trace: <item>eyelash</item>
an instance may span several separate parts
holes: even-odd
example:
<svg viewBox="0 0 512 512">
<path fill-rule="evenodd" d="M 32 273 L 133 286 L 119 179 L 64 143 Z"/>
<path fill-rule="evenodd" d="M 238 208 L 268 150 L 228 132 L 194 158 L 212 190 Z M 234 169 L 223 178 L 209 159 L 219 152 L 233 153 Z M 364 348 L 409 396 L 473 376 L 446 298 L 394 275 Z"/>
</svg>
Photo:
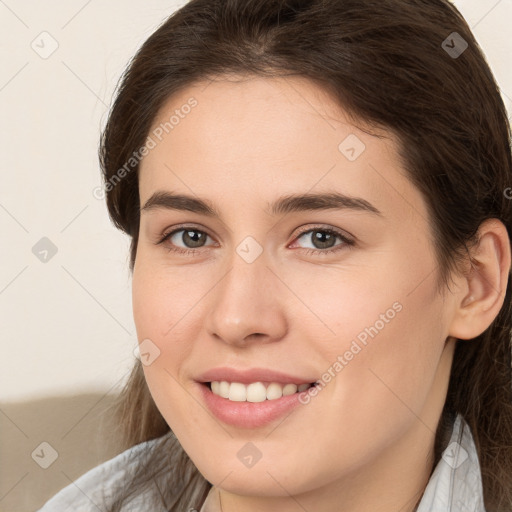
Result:
<svg viewBox="0 0 512 512">
<path fill-rule="evenodd" d="M 321 255 L 331 254 L 345 249 L 349 249 L 354 246 L 355 242 L 336 229 L 319 226 L 311 228 L 305 229 L 297 234 L 296 239 L 307 233 L 314 232 L 322 232 L 334 235 L 341 239 L 343 243 L 334 246 L 334 248 L 322 250 L 323 249 L 306 249 L 306 255 Z M 208 233 L 193 226 L 183 226 L 164 235 L 156 244 L 157 245 L 163 244 L 175 234 L 181 231 L 193 231 L 202 233 L 209 237 Z M 177 247 L 173 247 L 167 246 L 168 251 L 180 254 L 181 255 L 195 255 L 202 249 L 185 249 Z"/>
</svg>

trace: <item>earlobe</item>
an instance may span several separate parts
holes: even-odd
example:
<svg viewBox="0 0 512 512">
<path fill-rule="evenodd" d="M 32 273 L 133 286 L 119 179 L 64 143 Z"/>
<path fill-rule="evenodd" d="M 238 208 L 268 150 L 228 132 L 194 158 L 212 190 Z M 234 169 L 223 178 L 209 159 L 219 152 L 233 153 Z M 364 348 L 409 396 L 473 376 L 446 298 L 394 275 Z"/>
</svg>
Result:
<svg viewBox="0 0 512 512">
<path fill-rule="evenodd" d="M 511 259 L 510 242 L 507 231 L 503 223 L 496 219 L 488 219 L 481 224 L 478 233 L 478 242 L 470 251 L 470 268 L 464 277 L 463 295 L 455 298 L 459 303 L 455 305 L 455 310 L 450 328 L 449 335 L 461 339 L 472 339 L 483 333 L 491 324 L 498 314 L 503 304 L 510 271 Z"/>
</svg>

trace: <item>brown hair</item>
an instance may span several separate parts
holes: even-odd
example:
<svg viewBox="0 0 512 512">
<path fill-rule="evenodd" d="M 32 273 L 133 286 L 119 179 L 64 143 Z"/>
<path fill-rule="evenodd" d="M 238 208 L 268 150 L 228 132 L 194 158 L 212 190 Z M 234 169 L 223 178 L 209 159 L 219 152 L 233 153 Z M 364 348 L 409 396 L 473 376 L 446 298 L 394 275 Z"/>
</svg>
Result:
<svg viewBox="0 0 512 512">
<path fill-rule="evenodd" d="M 511 203 L 503 193 L 512 182 L 511 133 L 505 108 L 497 84 L 481 50 L 462 15 L 446 0 L 192 0 L 172 15 L 142 45 L 124 73 L 101 140 L 100 159 L 107 191 L 107 204 L 112 222 L 131 237 L 131 271 L 136 257 L 139 225 L 138 162 L 132 160 L 121 180 L 112 181 L 136 151 L 144 145 L 155 116 L 170 96 L 197 82 L 228 74 L 266 76 L 304 76 L 328 91 L 355 120 L 391 131 L 400 143 L 399 156 L 411 182 L 420 190 L 428 206 L 439 266 L 440 283 L 448 284 L 448 278 L 464 259 L 482 221 L 493 217 L 503 221 L 510 238 L 512 228 Z M 512 506 L 512 398 L 511 340 L 512 308 L 510 274 L 504 304 L 496 319 L 484 333 L 470 341 L 457 341 L 447 397 L 435 441 L 435 464 L 439 461 L 449 435 L 455 413 L 460 413 L 470 426 L 480 459 L 486 512 L 508 512 Z M 124 500 L 161 477 L 164 485 L 158 486 L 167 510 L 182 511 L 194 505 L 197 509 L 211 485 L 199 474 L 157 409 L 145 383 L 141 365 L 138 361 L 119 400 L 120 420 L 125 430 L 125 447 L 157 437 L 157 449 L 150 452 L 133 479 L 133 484 L 120 490 L 111 511 L 118 510 Z M 460 56 L 449 52 L 452 47 L 456 31 L 469 46 Z"/>
</svg>

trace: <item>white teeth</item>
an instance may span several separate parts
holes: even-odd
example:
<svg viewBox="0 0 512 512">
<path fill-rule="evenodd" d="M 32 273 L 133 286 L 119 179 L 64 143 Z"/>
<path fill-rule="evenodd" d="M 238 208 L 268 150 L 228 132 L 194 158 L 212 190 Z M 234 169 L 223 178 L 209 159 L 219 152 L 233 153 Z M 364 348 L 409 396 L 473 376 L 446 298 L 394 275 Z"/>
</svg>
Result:
<svg viewBox="0 0 512 512">
<path fill-rule="evenodd" d="M 297 392 L 297 386 L 294 384 L 286 384 L 283 389 L 283 396 L 287 396 L 293 394 Z"/>
<path fill-rule="evenodd" d="M 266 388 L 261 382 L 251 383 L 251 384 L 247 386 L 246 399 L 250 402 L 261 402 L 266 400 Z"/>
<path fill-rule="evenodd" d="M 279 384 L 275 383 L 271 383 L 267 388 L 266 392 L 266 396 L 269 400 L 281 398 L 283 394 L 283 390 L 281 386 Z"/>
<path fill-rule="evenodd" d="M 299 392 L 304 391 L 310 387 L 310 384 L 302 384 L 298 385 L 290 383 L 283 386 L 281 384 L 273 382 L 266 387 L 262 382 L 255 382 L 248 385 L 236 382 L 230 383 L 226 381 L 213 381 L 211 384 L 211 389 L 213 393 L 224 398 L 234 401 L 262 402 L 266 400 L 273 400 Z"/>
<path fill-rule="evenodd" d="M 231 383 L 229 390 L 229 400 L 234 401 L 246 401 L 247 396 L 246 387 L 246 386 L 240 383 Z"/>
<path fill-rule="evenodd" d="M 224 381 L 221 381 L 219 385 L 219 395 L 224 398 L 228 398 L 229 396 L 229 392 L 230 386 L 228 382 Z"/>
</svg>

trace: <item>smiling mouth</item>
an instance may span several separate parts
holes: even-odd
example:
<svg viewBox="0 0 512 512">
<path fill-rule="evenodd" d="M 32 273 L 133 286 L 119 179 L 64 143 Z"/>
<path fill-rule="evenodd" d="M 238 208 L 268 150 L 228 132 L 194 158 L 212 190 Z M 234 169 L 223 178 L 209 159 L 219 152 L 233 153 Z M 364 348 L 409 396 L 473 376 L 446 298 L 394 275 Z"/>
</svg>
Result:
<svg viewBox="0 0 512 512">
<path fill-rule="evenodd" d="M 212 381 L 203 383 L 213 394 L 234 402 L 252 402 L 254 403 L 281 399 L 280 398 L 302 392 L 316 385 L 316 383 L 309 383 L 297 385 L 292 383 L 262 382 L 261 381 L 245 384 L 237 382 L 219 381 Z"/>
</svg>

